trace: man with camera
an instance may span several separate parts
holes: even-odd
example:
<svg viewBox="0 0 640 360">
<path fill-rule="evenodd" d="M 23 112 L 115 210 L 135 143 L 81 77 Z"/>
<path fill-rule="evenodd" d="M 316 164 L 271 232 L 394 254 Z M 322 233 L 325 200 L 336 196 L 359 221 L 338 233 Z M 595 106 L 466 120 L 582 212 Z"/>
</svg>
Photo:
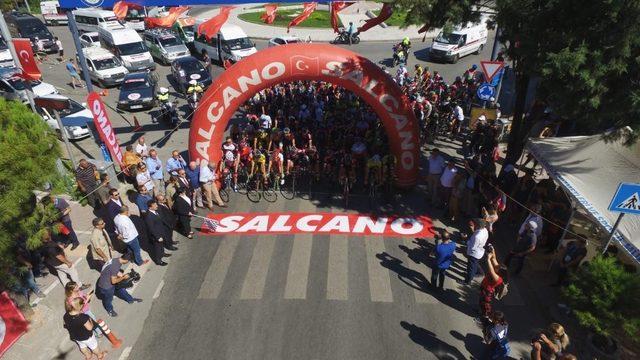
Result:
<svg viewBox="0 0 640 360">
<path fill-rule="evenodd" d="M 122 266 L 130 262 L 132 253 L 128 253 L 119 258 L 113 258 L 103 266 L 97 285 L 97 293 L 101 299 L 104 308 L 111 317 L 116 317 L 117 313 L 114 311 L 112 303 L 114 295 L 130 304 L 136 302 L 142 302 L 142 299 L 132 297 L 125 289 L 132 287 L 134 282 L 139 281 L 140 275 L 132 269 L 127 275 L 121 270 Z"/>
</svg>

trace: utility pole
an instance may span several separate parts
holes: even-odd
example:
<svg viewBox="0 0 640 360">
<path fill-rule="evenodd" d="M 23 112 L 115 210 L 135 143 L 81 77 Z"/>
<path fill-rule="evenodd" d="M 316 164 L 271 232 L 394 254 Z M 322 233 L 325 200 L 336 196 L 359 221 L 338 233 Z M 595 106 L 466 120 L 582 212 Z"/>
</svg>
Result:
<svg viewBox="0 0 640 360">
<path fill-rule="evenodd" d="M 21 73 L 24 73 L 20 60 L 16 52 L 11 35 L 8 29 L 4 16 L 0 16 L 0 31 L 2 35 L 6 42 L 11 54 L 16 67 L 20 70 Z M 27 88 L 26 93 L 28 101 L 34 113 L 37 113 L 37 109 L 36 109 L 30 82 L 26 79 L 25 82 Z"/>
<path fill-rule="evenodd" d="M 87 65 L 86 59 L 83 52 L 79 37 L 76 21 L 72 11 L 68 11 L 67 14 L 68 22 L 68 26 L 71 32 L 75 47 L 76 47 L 76 52 L 79 60 L 79 64 L 82 70 L 83 75 L 86 85 L 88 93 L 93 92 L 92 84 L 90 76 Z"/>
<path fill-rule="evenodd" d="M 53 112 L 59 128 L 61 136 L 65 144 L 67 151 L 69 155 L 69 158 L 72 164 L 72 169 L 73 167 L 74 169 L 77 164 L 75 160 L 75 158 L 71 150 L 71 148 L 66 129 L 65 128 L 62 123 L 59 113 L 59 111 L 53 108 Z M 51 116 L 47 110 L 43 108 L 43 110 L 50 118 Z"/>
</svg>

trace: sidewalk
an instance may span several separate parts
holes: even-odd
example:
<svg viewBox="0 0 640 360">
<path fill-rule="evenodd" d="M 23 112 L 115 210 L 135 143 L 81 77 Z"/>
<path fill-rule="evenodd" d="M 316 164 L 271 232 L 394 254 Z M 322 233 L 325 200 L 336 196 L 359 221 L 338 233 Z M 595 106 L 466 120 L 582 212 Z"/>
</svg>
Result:
<svg viewBox="0 0 640 360">
<path fill-rule="evenodd" d="M 249 37 L 259 39 L 270 39 L 277 36 L 287 35 L 287 28 L 257 24 L 244 21 L 238 18 L 239 14 L 251 12 L 263 12 L 264 8 L 254 3 L 239 6 L 232 10 L 227 23 L 238 25 L 246 32 Z M 398 41 L 406 37 L 414 39 L 422 39 L 425 34 L 418 34 L 419 26 L 410 26 L 405 29 L 393 26 L 385 27 L 377 26 L 360 34 L 361 41 Z M 343 24 L 347 24 L 352 20 L 356 26 L 360 26 L 369 18 L 366 14 L 367 10 L 380 9 L 383 4 L 372 2 L 359 2 L 337 13 Z M 337 34 L 331 29 L 293 27 L 288 35 L 293 35 L 305 40 L 310 39 L 314 42 L 326 42 L 334 40 Z M 220 9 L 211 9 L 198 14 L 196 18 L 208 19 L 218 14 Z M 302 8 L 302 5 L 292 5 L 288 6 L 279 6 L 279 9 L 289 9 Z M 426 33 L 428 38 L 435 37 L 440 29 L 435 29 Z M 328 10 L 328 5 L 318 4 L 317 10 Z"/>
</svg>

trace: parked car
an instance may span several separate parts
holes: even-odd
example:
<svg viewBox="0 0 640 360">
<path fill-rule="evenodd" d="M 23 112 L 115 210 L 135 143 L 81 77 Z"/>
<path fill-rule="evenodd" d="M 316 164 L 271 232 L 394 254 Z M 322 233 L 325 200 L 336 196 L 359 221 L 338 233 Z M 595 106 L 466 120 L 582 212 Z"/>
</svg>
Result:
<svg viewBox="0 0 640 360">
<path fill-rule="evenodd" d="M 40 97 L 59 100 L 68 100 L 70 106 L 66 109 L 60 111 L 59 113 L 60 119 L 69 140 L 80 140 L 91 136 L 91 132 L 87 124 L 93 122 L 93 117 L 92 112 L 83 105 L 62 95 L 56 94 L 53 94 Z M 49 126 L 58 133 L 60 133 L 60 128 L 54 113 L 51 109 L 42 108 L 38 107 L 37 110 Z"/>
<path fill-rule="evenodd" d="M 26 38 L 30 39 L 32 47 L 34 51 L 40 47 L 47 53 L 54 53 L 58 51 L 58 48 L 51 33 L 39 18 L 27 13 L 18 12 L 14 10 L 3 14 L 10 33 L 13 38 Z"/>
<path fill-rule="evenodd" d="M 18 76 L 20 70 L 13 68 L 0 68 L 0 96 L 4 97 L 5 99 L 22 101 L 24 103 L 28 103 L 27 90 L 27 86 L 30 84 L 34 97 L 43 96 L 51 94 L 57 94 L 58 90 L 53 85 L 36 80 L 30 81 L 28 85 L 24 79 Z"/>
<path fill-rule="evenodd" d="M 147 110 L 153 108 L 155 105 L 155 97 L 157 82 L 150 72 L 139 72 L 137 73 L 131 73 L 126 75 L 120 88 L 119 100 L 117 107 L 118 109 L 130 111 L 135 110 Z"/>
<path fill-rule="evenodd" d="M 122 83 L 125 76 L 129 71 L 125 68 L 117 57 L 107 50 L 99 47 L 91 47 L 83 49 L 91 79 L 104 88 L 105 87 L 114 86 Z"/>
<path fill-rule="evenodd" d="M 268 47 L 270 47 L 289 44 L 303 42 L 296 36 L 292 36 L 287 35 L 283 36 L 275 37 L 269 40 Z"/>
<path fill-rule="evenodd" d="M 152 29 L 144 32 L 143 39 L 151 54 L 159 63 L 167 65 L 176 59 L 184 57 L 190 56 L 190 52 L 184 42 L 171 31 L 160 29 Z"/>
<path fill-rule="evenodd" d="M 212 82 L 212 78 L 209 71 L 202 64 L 199 60 L 192 56 L 175 59 L 171 65 L 171 72 L 176 84 L 176 90 L 185 93 L 189 85 L 189 81 L 195 80 L 204 88 L 208 87 Z"/>
<path fill-rule="evenodd" d="M 0 39 L 0 66 L 1 68 L 5 68 L 9 67 L 10 68 L 15 67 L 15 62 L 14 64 L 13 58 L 9 49 L 5 41 L 1 36 Z"/>
<path fill-rule="evenodd" d="M 207 54 L 212 61 L 217 61 L 221 64 L 226 60 L 236 62 L 257 52 L 255 45 L 243 30 L 238 25 L 232 24 L 224 24 L 220 29 L 216 35 L 209 39 L 196 31 L 193 45 L 196 53 L 201 56 Z M 199 25 L 207 20 L 204 19 L 197 19 L 195 24 L 197 29 Z"/>
<path fill-rule="evenodd" d="M 99 36 L 99 32 L 88 32 L 81 35 L 80 36 L 80 42 L 83 48 L 97 47 L 101 47 Z"/>
</svg>

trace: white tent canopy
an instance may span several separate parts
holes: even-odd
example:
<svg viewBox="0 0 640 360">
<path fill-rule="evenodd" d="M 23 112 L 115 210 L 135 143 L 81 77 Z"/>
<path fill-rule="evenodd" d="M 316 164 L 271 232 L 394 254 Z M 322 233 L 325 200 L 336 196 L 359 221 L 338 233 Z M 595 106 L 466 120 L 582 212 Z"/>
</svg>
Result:
<svg viewBox="0 0 640 360">
<path fill-rule="evenodd" d="M 600 135 L 594 136 L 581 136 L 557 138 L 529 139 L 527 146 L 529 150 L 547 171 L 550 177 L 557 181 L 573 199 L 575 203 L 581 205 L 605 230 L 610 231 L 615 223 L 619 214 L 608 210 L 609 205 L 616 191 L 619 184 L 623 182 L 640 183 L 640 142 L 628 147 L 623 145 L 624 137 L 618 140 L 606 140 Z M 640 263 L 640 216 L 628 214 L 622 219 L 614 240 L 618 241 L 630 256 Z"/>
</svg>

